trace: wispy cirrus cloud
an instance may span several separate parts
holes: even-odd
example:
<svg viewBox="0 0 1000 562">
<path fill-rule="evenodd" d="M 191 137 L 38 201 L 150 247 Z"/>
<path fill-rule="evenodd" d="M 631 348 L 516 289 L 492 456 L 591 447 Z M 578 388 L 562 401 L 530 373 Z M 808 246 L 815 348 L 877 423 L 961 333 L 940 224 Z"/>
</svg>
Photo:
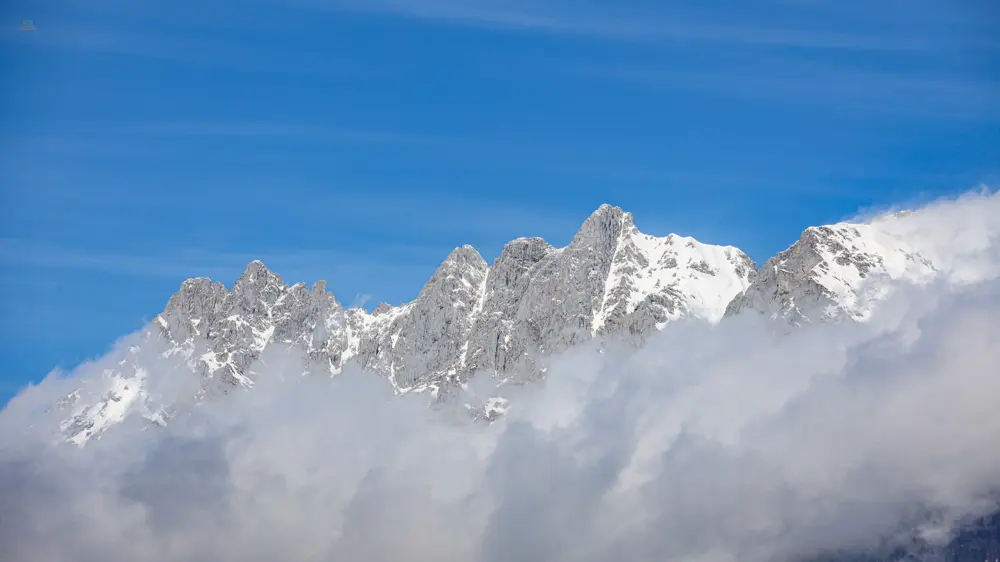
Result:
<svg viewBox="0 0 1000 562">
<path fill-rule="evenodd" d="M 356 129 L 322 125 L 260 121 L 173 121 L 143 122 L 101 125 L 101 130 L 112 134 L 145 135 L 156 137 L 226 137 L 249 138 L 280 138 L 292 140 L 314 140 L 326 142 L 340 142 L 426 144 L 435 140 L 431 134 Z"/>
<path fill-rule="evenodd" d="M 221 38 L 206 41 L 203 34 L 188 36 L 176 31 L 170 32 L 160 29 L 135 30 L 126 24 L 104 24 L 88 25 L 72 22 L 40 23 L 39 31 L 31 33 L 3 30 L 0 34 L 0 42 L 7 43 L 15 49 L 46 49 L 125 56 L 235 71 L 332 76 L 360 76 L 370 73 L 372 69 L 335 63 L 319 54 L 272 47 L 264 48 L 258 46 L 251 40 L 229 40 Z"/>
<path fill-rule="evenodd" d="M 90 270 L 141 278 L 180 278 L 206 275 L 228 283 L 237 277 L 250 261 L 262 260 L 278 273 L 289 272 L 291 278 L 297 278 L 296 273 L 324 268 L 343 274 L 363 275 L 405 270 L 410 266 L 426 269 L 427 265 L 417 262 L 420 258 L 440 254 L 440 248 L 415 245 L 385 245 L 385 255 L 392 259 L 391 263 L 363 253 L 345 250 L 288 248 L 241 252 L 171 249 L 160 251 L 103 250 L 18 238 L 0 238 L 0 263 L 7 267 L 28 267 L 65 270 Z M 417 259 L 405 260 L 406 255 L 414 255 Z"/>
<path fill-rule="evenodd" d="M 873 113 L 881 118 L 901 115 L 923 118 L 958 119 L 979 119 L 1000 116 L 1000 82 L 982 76 L 945 74 L 922 71 L 899 71 L 832 64 L 820 61 L 771 60 L 766 61 L 736 62 L 698 69 L 686 69 L 661 65 L 654 66 L 581 64 L 563 66 L 559 71 L 574 77 L 610 82 L 622 82 L 656 89 L 710 91 L 730 97 L 774 101 L 792 105 L 823 106 L 839 111 Z"/>
<path fill-rule="evenodd" d="M 841 9 L 838 4 L 823 2 L 790 2 L 783 0 L 753 0 L 735 3 L 730 7 L 731 16 L 721 21 L 715 13 L 709 18 L 697 2 L 672 3 L 668 8 L 649 3 L 635 2 L 628 5 L 590 2 L 543 2 L 474 0 L 295 0 L 298 6 L 325 10 L 380 14 L 467 26 L 636 41 L 707 43 L 735 46 L 781 47 L 842 50 L 919 51 L 939 49 L 943 46 L 939 37 L 932 41 L 898 23 L 900 19 L 923 21 L 925 16 L 912 14 L 920 6 L 889 5 L 863 12 Z M 954 46 L 984 46 L 980 40 L 956 34 L 948 40 Z"/>
<path fill-rule="evenodd" d="M 139 204 L 123 193 L 94 200 L 93 194 L 66 202 L 55 196 L 56 203 L 40 208 L 30 235 L 0 237 L 0 266 L 10 271 L 82 271 L 143 279 L 180 279 L 204 275 L 228 283 L 237 277 L 251 260 L 260 260 L 291 282 L 327 279 L 334 285 L 349 286 L 348 294 L 382 295 L 378 287 L 403 285 L 403 292 L 416 291 L 453 248 L 471 243 L 491 262 L 506 242 L 519 236 L 543 236 L 558 244 L 566 241 L 586 218 L 586 212 L 576 212 L 450 195 L 432 197 L 361 189 L 331 191 L 329 195 L 311 194 L 306 206 L 297 191 L 288 191 L 285 197 L 274 197 L 273 187 L 246 186 L 235 200 L 228 190 L 202 193 L 199 209 L 191 210 L 183 200 L 173 204 L 195 224 L 168 241 L 158 235 L 177 226 L 163 214 L 164 205 Z M 251 228 L 242 235 L 239 252 L 227 250 L 220 230 L 210 225 L 222 207 L 252 224 L 287 220 L 305 224 L 328 224 L 325 237 L 313 238 L 299 247 L 277 246 Z M 109 224 L 133 232 L 127 241 L 113 245 L 77 234 Z M 192 245 L 192 240 L 212 240 L 208 245 Z M 21 221 L 31 218 L 23 212 L 18 215 Z M 138 222 L 122 217 L 143 216 Z"/>
</svg>

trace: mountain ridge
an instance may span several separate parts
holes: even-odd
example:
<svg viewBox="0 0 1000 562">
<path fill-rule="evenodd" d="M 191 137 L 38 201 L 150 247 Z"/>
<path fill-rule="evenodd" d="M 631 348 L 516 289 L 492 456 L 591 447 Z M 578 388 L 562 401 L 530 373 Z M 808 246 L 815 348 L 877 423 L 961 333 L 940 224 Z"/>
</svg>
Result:
<svg viewBox="0 0 1000 562">
<path fill-rule="evenodd" d="M 288 284 L 259 260 L 251 261 L 230 289 L 208 278 L 186 279 L 153 323 L 149 336 L 163 339 L 171 357 L 178 357 L 202 382 L 201 396 L 210 397 L 254 386 L 253 363 L 268 345 L 283 344 L 301 349 L 307 359 L 304 374 L 336 375 L 349 363 L 385 377 L 397 393 L 429 391 L 434 398 L 479 373 L 489 373 L 502 383 L 542 377 L 549 356 L 595 338 L 622 337 L 639 346 L 648 335 L 678 320 L 718 323 L 725 317 L 751 311 L 795 324 L 823 321 L 864 321 L 896 282 L 921 283 L 967 269 L 973 277 L 1000 273 L 979 271 L 955 257 L 957 250 L 925 243 L 914 232 L 927 231 L 919 211 L 886 215 L 861 223 L 843 223 L 807 228 L 796 242 L 759 267 L 737 247 L 706 244 L 675 234 L 657 238 L 638 231 L 631 214 L 605 203 L 589 216 L 567 245 L 558 249 L 539 237 L 521 237 L 508 242 L 491 265 L 471 245 L 458 246 L 447 255 L 413 301 L 394 306 L 382 303 L 371 312 L 359 307 L 345 308 L 322 282 Z M 63 428 L 67 438 L 79 444 L 100 433 L 123 408 L 121 391 L 110 392 L 92 405 L 76 404 Z M 108 388 L 136 387 L 142 388 L 139 372 L 108 373 Z M 143 410 L 161 420 L 160 408 L 147 405 Z M 985 207 L 1000 212 L 995 194 Z M 134 391 L 131 400 L 144 399 Z"/>
</svg>

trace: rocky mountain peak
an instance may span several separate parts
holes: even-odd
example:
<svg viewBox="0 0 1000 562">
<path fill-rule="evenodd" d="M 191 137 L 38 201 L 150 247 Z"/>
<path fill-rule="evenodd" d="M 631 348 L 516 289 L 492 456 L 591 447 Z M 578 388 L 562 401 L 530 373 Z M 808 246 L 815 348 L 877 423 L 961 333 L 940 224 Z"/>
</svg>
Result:
<svg viewBox="0 0 1000 562">
<path fill-rule="evenodd" d="M 489 267 L 478 251 L 471 246 L 467 245 L 455 248 L 440 265 L 421 292 L 418 300 L 426 299 L 433 293 L 445 292 L 449 299 L 458 292 L 478 291 L 484 280 Z M 472 297 L 467 295 L 463 303 Z"/>
<path fill-rule="evenodd" d="M 621 219 L 627 217 L 630 221 L 632 216 L 631 213 L 625 211 L 620 207 L 605 203 L 599 206 L 588 218 L 588 220 L 603 217 L 610 217 L 613 219 Z"/>
<path fill-rule="evenodd" d="M 226 311 L 231 315 L 236 314 L 255 316 L 263 313 L 267 314 L 280 296 L 285 287 L 281 276 L 270 271 L 262 262 L 256 260 L 249 263 L 243 273 L 234 284 L 233 288 L 225 302 Z"/>
<path fill-rule="evenodd" d="M 228 293 L 222 283 L 214 282 L 207 278 L 193 278 L 184 281 L 178 291 L 168 301 L 163 312 L 156 318 L 160 328 L 170 333 L 179 341 L 186 341 L 194 336 L 200 335 L 203 328 L 212 323 L 221 311 L 225 299 Z"/>
<path fill-rule="evenodd" d="M 252 260 L 246 267 L 244 271 L 234 284 L 233 290 L 243 289 L 249 286 L 259 287 L 269 285 L 284 285 L 281 276 L 272 272 L 266 267 L 264 263 L 258 260 Z"/>
<path fill-rule="evenodd" d="M 922 283 L 938 273 L 927 248 L 921 248 L 918 239 L 908 240 L 895 235 L 891 229 L 896 227 L 892 221 L 907 216 L 898 213 L 862 223 L 845 223 L 807 228 L 793 245 L 768 260 L 759 270 L 754 283 L 728 305 L 726 315 L 732 315 L 750 309 L 772 318 L 782 318 L 794 324 L 822 321 L 865 320 L 875 304 L 886 297 L 886 281 L 900 281 Z"/>
<path fill-rule="evenodd" d="M 523 257 L 533 255 L 541 257 L 555 248 L 541 238 L 537 237 L 522 237 L 513 240 L 505 244 L 501 252 L 501 260 L 503 256 L 518 257 Z"/>
<path fill-rule="evenodd" d="M 479 269 L 488 265 L 477 250 L 472 245 L 464 245 L 454 249 L 448 256 L 442 265 L 447 264 L 455 264 L 461 267 L 468 266 Z"/>
<path fill-rule="evenodd" d="M 604 204 L 587 218 L 571 241 L 570 248 L 584 247 L 607 254 L 612 253 L 619 238 L 625 233 L 634 228 L 634 222 L 631 214 L 624 211 L 619 207 Z"/>
<path fill-rule="evenodd" d="M 502 287 L 511 287 L 517 283 L 521 276 L 555 250 L 555 248 L 542 239 L 536 238 L 518 238 L 506 244 L 491 268 L 488 292 L 494 292 Z"/>
<path fill-rule="evenodd" d="M 197 317 L 203 317 L 206 307 L 211 308 L 215 301 L 226 294 L 225 288 L 221 283 L 215 282 L 208 278 L 193 278 L 183 281 L 178 291 L 169 299 L 164 311 L 167 314 L 176 312 Z"/>
<path fill-rule="evenodd" d="M 865 284 L 880 277 L 918 279 L 935 272 L 934 257 L 960 255 L 961 251 L 927 253 L 906 241 L 912 238 L 901 217 L 862 224 L 840 224 L 806 229 L 795 244 L 766 262 L 758 271 L 749 257 L 735 247 L 710 245 L 676 234 L 658 238 L 638 231 L 629 212 L 604 204 L 586 219 L 567 247 L 556 248 L 540 238 L 518 238 L 507 243 L 491 266 L 471 245 L 460 246 L 449 253 L 413 301 L 396 306 L 382 303 L 371 313 L 359 308 L 346 311 L 322 281 L 289 287 L 260 261 L 251 262 L 229 292 L 222 284 L 204 278 L 188 279 L 156 320 L 171 349 L 169 357 L 184 357 L 193 374 L 205 380 L 206 395 L 254 386 L 254 364 L 269 345 L 280 343 L 301 349 L 307 358 L 306 373 L 333 376 L 349 362 L 385 377 L 397 392 L 442 391 L 481 371 L 507 381 L 542 376 L 549 355 L 595 337 L 622 336 L 636 343 L 669 323 L 682 319 L 716 322 L 726 313 L 754 310 L 795 322 L 831 318 L 864 319 L 864 309 L 881 296 Z M 66 428 L 105 427 L 97 418 L 105 408 L 79 406 Z M 124 364 L 118 380 L 141 386 L 141 376 Z M 78 430 L 67 429 L 67 437 L 86 440 Z"/>
</svg>

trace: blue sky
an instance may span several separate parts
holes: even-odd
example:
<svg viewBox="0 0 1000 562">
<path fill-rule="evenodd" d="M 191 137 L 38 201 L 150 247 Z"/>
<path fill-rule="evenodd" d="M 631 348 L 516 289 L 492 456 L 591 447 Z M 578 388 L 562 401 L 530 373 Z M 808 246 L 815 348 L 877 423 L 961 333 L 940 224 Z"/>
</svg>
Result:
<svg viewBox="0 0 1000 562">
<path fill-rule="evenodd" d="M 805 226 L 835 221 L 862 209 L 924 200 L 996 182 L 1000 170 L 1000 5 L 991 0 L 836 2 L 813 0 L 675 1 L 300 0 L 176 1 L 160 9 L 135 1 L 10 1 L 3 3 L 0 59 L 5 87 L 0 90 L 0 319 L 0 401 L 50 370 L 102 354 L 118 338 L 153 318 L 185 277 L 210 276 L 230 285 L 248 261 L 260 258 L 289 282 L 323 279 L 345 304 L 409 301 L 453 246 L 473 244 L 491 261 L 510 238 L 536 235 L 563 245 L 589 213 L 606 201 L 632 211 L 641 230 L 660 235 L 674 232 L 741 247 L 759 262 L 793 242 Z M 19 31 L 23 19 L 34 19 L 36 31 Z"/>
</svg>

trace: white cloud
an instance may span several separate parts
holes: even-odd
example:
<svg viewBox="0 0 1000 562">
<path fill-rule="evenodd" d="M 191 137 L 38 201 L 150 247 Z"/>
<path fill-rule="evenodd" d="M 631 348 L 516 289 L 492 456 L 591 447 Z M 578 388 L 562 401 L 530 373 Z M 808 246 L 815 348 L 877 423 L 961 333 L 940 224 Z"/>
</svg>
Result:
<svg viewBox="0 0 1000 562">
<path fill-rule="evenodd" d="M 0 415 L 0 558 L 7 560 L 442 560 L 446 561 L 573 560 L 776 561 L 802 559 L 828 549 L 872 549 L 888 539 L 944 538 L 956 524 L 1000 509 L 1000 418 L 996 415 L 1000 345 L 1000 280 L 974 284 L 900 289 L 867 324 L 821 325 L 780 336 L 755 317 L 738 317 L 714 327 L 673 324 L 636 352 L 582 346 L 556 359 L 543 383 L 504 390 L 512 405 L 507 418 L 490 426 L 457 423 L 450 410 L 428 410 L 421 396 L 393 397 L 388 384 L 372 375 L 351 371 L 332 379 L 301 377 L 303 359 L 285 349 L 271 349 L 260 359 L 258 388 L 210 403 L 182 406 L 166 428 L 148 428 L 135 418 L 83 449 L 52 445 L 51 419 L 38 413 L 78 381 L 97 375 L 120 360 L 120 350 L 63 378 L 54 377 L 21 393 Z M 169 381 L 190 375 L 145 358 L 151 380 Z M 939 215 L 942 233 L 970 218 L 947 203 Z M 1000 259 L 995 245 L 978 249 L 986 259 Z M 170 384 L 160 392 L 180 392 Z"/>
</svg>

